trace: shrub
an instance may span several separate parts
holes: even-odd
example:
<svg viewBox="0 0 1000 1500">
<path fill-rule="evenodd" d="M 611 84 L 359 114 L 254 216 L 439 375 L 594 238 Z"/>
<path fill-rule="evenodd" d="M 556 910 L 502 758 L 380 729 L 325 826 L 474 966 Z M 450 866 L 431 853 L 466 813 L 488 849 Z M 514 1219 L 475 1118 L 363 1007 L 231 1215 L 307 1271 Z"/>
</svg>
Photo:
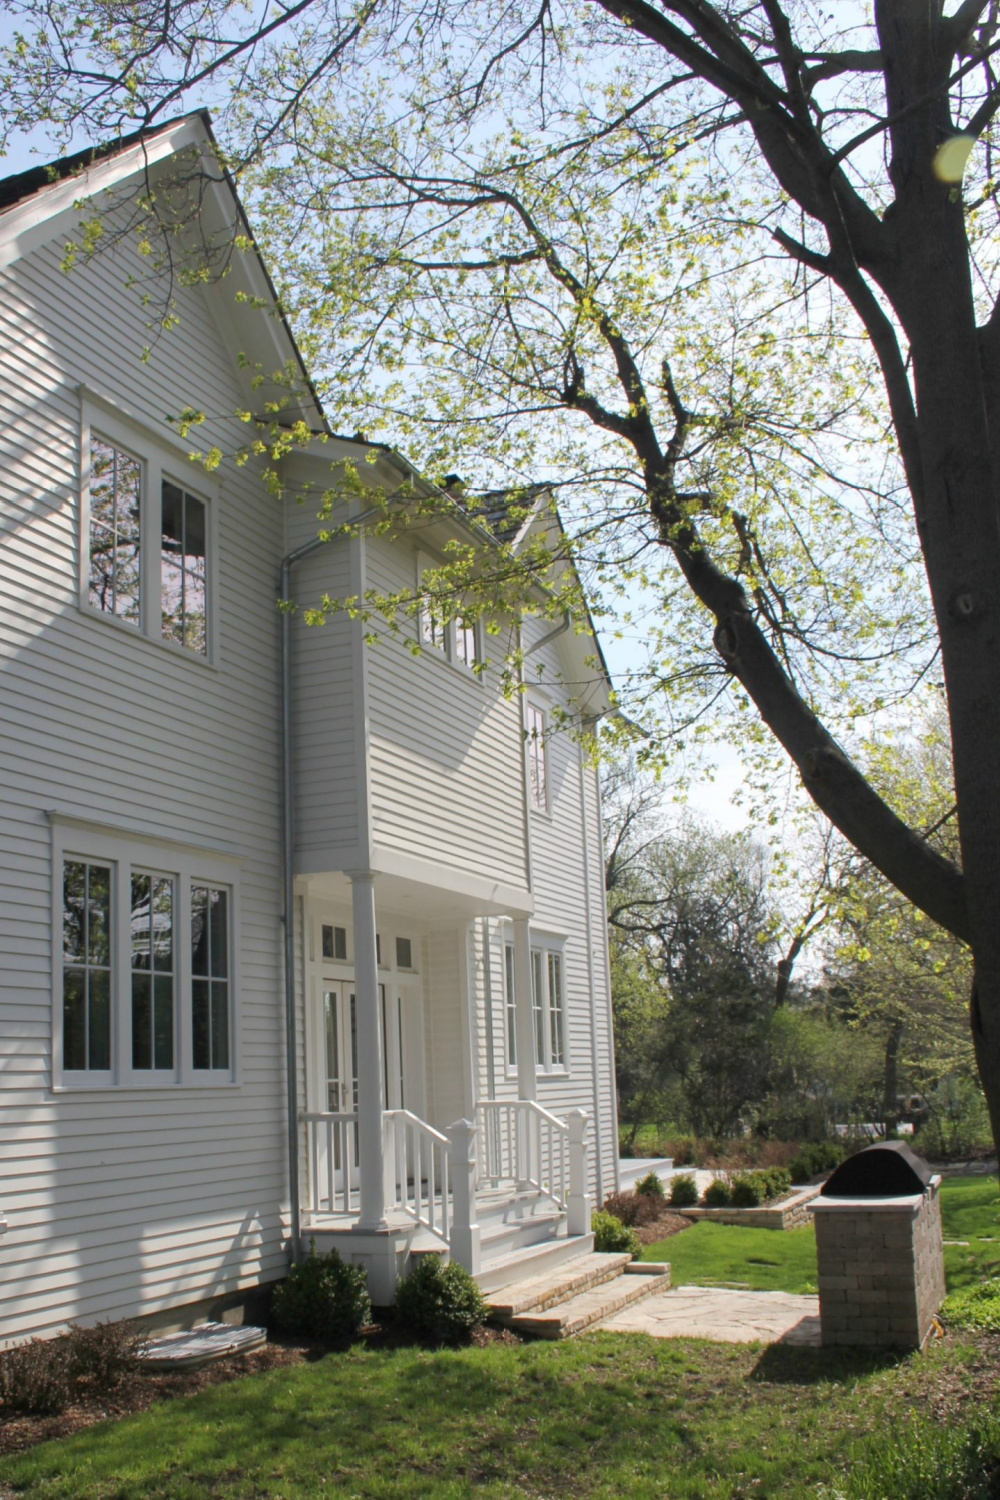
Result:
<svg viewBox="0 0 1000 1500">
<path fill-rule="evenodd" d="M 633 1188 L 636 1194 L 660 1199 L 664 1199 L 664 1188 L 658 1175 L 655 1171 L 651 1171 L 636 1182 Z"/>
<path fill-rule="evenodd" d="M 65 1410 L 73 1395 L 73 1385 L 69 1340 L 64 1338 L 49 1340 L 36 1338 L 0 1353 L 0 1404 L 5 1412 L 38 1415 L 55 1415 Z"/>
<path fill-rule="evenodd" d="M 435 1345 L 460 1343 L 467 1339 L 472 1330 L 484 1322 L 487 1315 L 487 1307 L 472 1276 L 457 1262 L 444 1263 L 439 1255 L 431 1254 L 421 1258 L 405 1278 L 397 1285 L 396 1316 L 422 1341 Z"/>
<path fill-rule="evenodd" d="M 611 1214 L 626 1225 L 640 1227 L 654 1222 L 660 1218 L 664 1210 L 664 1200 L 648 1195 L 640 1195 L 635 1192 L 610 1194 L 601 1207 L 604 1211 Z"/>
<path fill-rule="evenodd" d="M 804 1144 L 789 1164 L 790 1180 L 795 1183 L 807 1183 L 816 1177 L 831 1171 L 843 1160 L 845 1152 L 842 1146 L 835 1142 L 812 1142 Z"/>
<path fill-rule="evenodd" d="M 731 1186 L 731 1202 L 733 1207 L 740 1208 L 753 1208 L 759 1206 L 764 1200 L 764 1193 L 763 1186 L 759 1180 L 759 1174 L 753 1173 L 734 1176 Z"/>
<path fill-rule="evenodd" d="M 271 1299 L 271 1316 L 277 1330 L 296 1336 L 335 1342 L 355 1335 L 370 1318 L 370 1300 L 367 1288 L 367 1272 L 361 1267 L 345 1264 L 336 1250 L 317 1256 L 313 1242 L 307 1259 L 293 1265 L 285 1278 L 274 1288 Z"/>
<path fill-rule="evenodd" d="M 624 1224 L 614 1215 L 605 1211 L 597 1211 L 592 1214 L 591 1226 L 594 1237 L 594 1248 L 597 1253 L 629 1253 L 635 1260 L 641 1252 L 641 1247 L 634 1229 Z"/>
<path fill-rule="evenodd" d="M 681 1174 L 671 1178 L 668 1202 L 675 1207 L 686 1207 L 695 1206 L 698 1201 L 698 1195 L 695 1177 L 691 1174 Z"/>
<path fill-rule="evenodd" d="M 101 1323 L 89 1328 L 71 1325 L 66 1340 L 69 1351 L 71 1373 L 74 1379 L 87 1381 L 93 1390 L 101 1393 L 114 1390 L 130 1375 L 136 1372 L 140 1366 L 139 1353 L 143 1340 L 137 1328 L 127 1321 Z"/>
<path fill-rule="evenodd" d="M 941 1318 L 949 1327 L 964 1328 L 985 1332 L 1000 1333 L 1000 1278 L 994 1277 L 960 1289 L 947 1296 L 940 1309 Z"/>
<path fill-rule="evenodd" d="M 703 1206 L 711 1208 L 721 1208 L 729 1206 L 731 1202 L 731 1192 L 729 1184 L 723 1179 L 717 1178 L 707 1186 L 701 1200 Z"/>
<path fill-rule="evenodd" d="M 776 1167 L 769 1167 L 758 1171 L 752 1175 L 760 1179 L 763 1192 L 763 1200 L 767 1202 L 782 1197 L 789 1192 L 792 1182 L 791 1174 L 786 1168 Z"/>
</svg>

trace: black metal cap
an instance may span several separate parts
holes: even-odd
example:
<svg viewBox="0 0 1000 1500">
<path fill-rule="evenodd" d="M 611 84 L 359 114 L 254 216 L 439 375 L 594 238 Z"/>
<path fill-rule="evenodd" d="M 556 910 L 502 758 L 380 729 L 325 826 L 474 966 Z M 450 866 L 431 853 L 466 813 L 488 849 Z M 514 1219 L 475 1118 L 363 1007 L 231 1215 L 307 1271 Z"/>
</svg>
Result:
<svg viewBox="0 0 1000 1500">
<path fill-rule="evenodd" d="M 926 1191 L 933 1175 L 928 1163 L 902 1141 L 878 1142 L 845 1160 L 831 1175 L 822 1188 L 821 1195 L 828 1198 L 869 1198 L 909 1196 Z"/>
</svg>

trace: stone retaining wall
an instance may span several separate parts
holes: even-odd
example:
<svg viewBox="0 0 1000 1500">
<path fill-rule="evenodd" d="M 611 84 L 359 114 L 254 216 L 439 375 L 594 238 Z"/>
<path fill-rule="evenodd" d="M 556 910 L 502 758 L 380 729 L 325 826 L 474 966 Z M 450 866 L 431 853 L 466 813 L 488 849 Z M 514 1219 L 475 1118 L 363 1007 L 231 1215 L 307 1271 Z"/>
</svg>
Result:
<svg viewBox="0 0 1000 1500">
<path fill-rule="evenodd" d="M 782 1199 L 753 1208 L 737 1208 L 733 1207 L 713 1208 L 694 1207 L 674 1210 L 693 1220 L 704 1219 L 723 1224 L 784 1230 L 798 1228 L 809 1222 L 809 1214 L 807 1206 L 821 1191 L 820 1184 L 795 1191 Z"/>
</svg>

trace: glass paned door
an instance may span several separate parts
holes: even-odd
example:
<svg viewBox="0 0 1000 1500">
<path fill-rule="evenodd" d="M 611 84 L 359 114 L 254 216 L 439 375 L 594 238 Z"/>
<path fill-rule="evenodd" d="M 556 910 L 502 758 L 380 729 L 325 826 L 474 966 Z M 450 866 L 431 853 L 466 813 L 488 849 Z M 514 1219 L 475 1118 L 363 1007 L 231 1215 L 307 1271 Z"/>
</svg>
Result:
<svg viewBox="0 0 1000 1500">
<path fill-rule="evenodd" d="M 331 1114 L 356 1115 L 358 1106 L 358 1061 L 356 997 L 350 984 L 324 981 L 322 988 L 322 1019 L 324 1034 L 324 1092 L 323 1109 Z M 321 1161 L 317 1164 L 321 1182 L 326 1180 L 329 1172 L 327 1154 L 332 1143 L 335 1188 L 338 1193 L 346 1186 L 357 1186 L 357 1170 L 359 1162 L 357 1129 L 354 1124 L 345 1130 L 338 1127 L 321 1139 Z M 343 1178 L 345 1149 L 351 1183 L 345 1184 Z"/>
<path fill-rule="evenodd" d="M 356 998 L 348 984 L 325 982 L 323 990 L 323 1018 L 325 1039 L 326 1093 L 325 1110 L 335 1113 L 356 1113 L 358 1105 L 357 1022 Z"/>
</svg>

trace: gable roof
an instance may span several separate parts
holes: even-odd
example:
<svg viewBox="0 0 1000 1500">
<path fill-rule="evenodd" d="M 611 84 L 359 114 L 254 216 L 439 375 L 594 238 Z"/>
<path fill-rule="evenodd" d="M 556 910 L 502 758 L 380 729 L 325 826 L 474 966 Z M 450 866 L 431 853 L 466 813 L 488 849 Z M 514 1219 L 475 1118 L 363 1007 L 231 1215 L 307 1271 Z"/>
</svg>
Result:
<svg viewBox="0 0 1000 1500">
<path fill-rule="evenodd" d="M 81 199 L 95 197 L 192 145 L 210 155 L 216 174 L 212 186 L 228 200 L 232 217 L 252 252 L 235 258 L 230 273 L 242 292 L 241 280 L 249 282 L 247 303 L 233 297 L 226 305 L 250 354 L 260 353 L 263 368 L 268 355 L 281 366 L 291 361 L 299 371 L 305 396 L 297 404 L 300 414 L 318 435 L 368 450 L 376 449 L 392 468 L 429 491 L 443 491 L 416 474 L 408 460 L 386 444 L 333 433 L 258 246 L 231 174 L 222 163 L 207 110 L 197 110 L 0 179 L 0 270 L 54 236 L 58 217 L 76 210 Z M 552 485 L 543 482 L 452 497 L 454 520 L 516 550 L 537 518 L 544 498 L 552 493 Z M 612 688 L 610 675 L 588 607 L 587 622 L 607 689 Z M 272 315 L 262 317 L 252 304 L 263 296 Z"/>
<path fill-rule="evenodd" d="M 74 214 L 81 199 L 93 198 L 152 169 L 187 148 L 194 148 L 211 161 L 212 170 L 202 212 L 211 211 L 225 227 L 231 226 L 249 242 L 251 252 L 232 258 L 229 283 L 236 293 L 245 292 L 247 300 L 227 299 L 227 311 L 238 332 L 241 345 L 251 361 L 266 370 L 282 369 L 290 362 L 298 371 L 302 389 L 298 399 L 288 400 L 288 388 L 265 383 L 259 400 L 280 395 L 292 414 L 319 432 L 331 435 L 320 400 L 291 330 L 228 169 L 223 166 L 207 110 L 198 110 L 0 179 L 0 269 L 36 249 L 58 232 L 60 218 Z M 262 299 L 269 309 L 266 317 L 258 310 Z"/>
</svg>

